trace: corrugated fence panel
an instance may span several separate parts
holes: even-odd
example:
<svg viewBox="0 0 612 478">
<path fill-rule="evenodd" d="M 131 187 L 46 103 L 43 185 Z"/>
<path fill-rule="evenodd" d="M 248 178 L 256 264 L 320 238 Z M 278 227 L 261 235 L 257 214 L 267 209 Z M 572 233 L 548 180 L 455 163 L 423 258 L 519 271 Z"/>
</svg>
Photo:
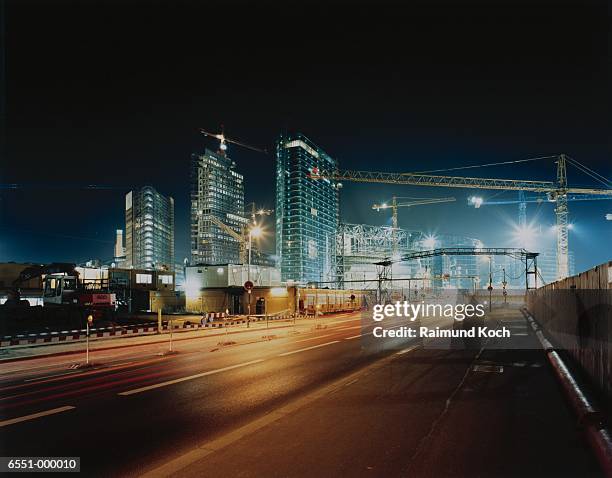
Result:
<svg viewBox="0 0 612 478">
<path fill-rule="evenodd" d="M 527 297 L 527 304 L 530 311 L 547 332 L 555 346 L 568 351 L 591 379 L 608 397 L 612 398 L 612 327 L 610 323 L 612 319 L 612 262 L 608 262 L 580 274 L 549 284 L 529 293 Z"/>
</svg>

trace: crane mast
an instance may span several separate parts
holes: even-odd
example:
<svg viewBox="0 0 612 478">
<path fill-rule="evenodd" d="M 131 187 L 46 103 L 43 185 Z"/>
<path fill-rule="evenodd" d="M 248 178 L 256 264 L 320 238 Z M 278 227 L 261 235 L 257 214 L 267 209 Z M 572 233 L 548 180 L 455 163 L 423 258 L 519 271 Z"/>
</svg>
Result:
<svg viewBox="0 0 612 478">
<path fill-rule="evenodd" d="M 569 187 L 567 182 L 566 155 L 562 154 L 558 156 L 556 181 L 544 181 L 470 177 L 435 175 L 420 173 L 396 173 L 369 171 L 339 170 L 328 172 L 320 171 L 315 168 L 309 176 L 314 179 L 324 178 L 332 180 L 365 183 L 380 183 L 385 184 L 460 188 L 536 192 L 549 194 L 556 204 L 555 208 L 557 236 L 557 272 L 558 280 L 567 277 L 569 272 L 568 255 L 568 217 L 567 194 L 588 194 L 606 196 L 612 196 L 612 189 L 582 188 Z"/>
<path fill-rule="evenodd" d="M 410 198 L 393 196 L 390 206 L 386 203 L 380 204 L 374 204 L 371 208 L 378 211 L 391 208 L 392 212 L 392 241 L 393 247 L 392 254 L 393 258 L 397 256 L 399 247 L 397 235 L 398 223 L 398 208 L 403 207 L 411 207 L 415 206 L 440 203 L 453 202 L 457 199 L 453 197 L 441 198 Z M 410 201 L 398 202 L 397 199 L 413 199 Z"/>
<path fill-rule="evenodd" d="M 567 176 L 565 155 L 561 154 L 557 162 L 557 184 L 555 213 L 556 215 L 557 239 L 557 273 L 558 279 L 564 278 L 569 276 L 569 246 L 568 223 L 569 212 L 567 202 Z"/>
</svg>

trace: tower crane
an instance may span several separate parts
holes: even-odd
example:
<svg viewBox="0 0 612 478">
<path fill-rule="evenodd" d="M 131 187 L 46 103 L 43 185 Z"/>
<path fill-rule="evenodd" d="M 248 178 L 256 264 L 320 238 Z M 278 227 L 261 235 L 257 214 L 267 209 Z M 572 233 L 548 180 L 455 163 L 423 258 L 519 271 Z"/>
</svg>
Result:
<svg viewBox="0 0 612 478">
<path fill-rule="evenodd" d="M 254 151 L 262 153 L 267 154 L 267 150 L 256 147 L 233 139 L 226 137 L 224 133 L 224 128 L 222 124 L 221 129 L 221 133 L 212 133 L 200 128 L 199 132 L 205 136 L 215 138 L 220 140 L 219 150 L 220 154 L 225 155 L 227 148 L 227 143 L 231 143 Z"/>
<path fill-rule="evenodd" d="M 612 196 L 612 183 L 602 176 L 564 154 L 556 156 L 557 172 L 555 181 L 520 180 L 436 175 L 425 173 L 397 173 L 349 170 L 321 171 L 314 167 L 309 176 L 314 179 L 324 178 L 339 181 L 437 187 L 466 188 L 517 191 L 527 191 L 548 194 L 551 199 L 555 201 L 555 205 L 557 240 L 557 274 L 559 279 L 567 277 L 569 272 L 568 261 L 568 194 L 586 194 L 604 196 Z M 567 162 L 590 175 L 605 185 L 607 189 L 569 187 L 567 180 Z"/>
<path fill-rule="evenodd" d="M 439 203 L 452 202 L 456 200 L 454 197 L 440 198 L 421 198 L 401 197 L 393 196 L 392 199 L 391 204 L 384 203 L 380 204 L 374 204 L 371 208 L 377 211 L 391 209 L 392 211 L 392 258 L 397 256 L 399 247 L 397 234 L 398 224 L 398 207 L 411 207 L 419 205 L 423 205 Z M 410 201 L 397 202 L 397 199 L 405 199 Z"/>
<path fill-rule="evenodd" d="M 392 209 L 392 228 L 397 229 L 398 227 L 398 213 L 397 209 L 400 207 L 410 207 L 422 205 L 451 202 L 457 201 L 454 197 L 438 198 L 423 198 L 401 197 L 393 196 L 392 199 L 391 204 L 384 203 L 380 204 L 374 204 L 371 208 L 377 211 L 388 209 Z M 398 199 L 408 199 L 411 201 L 397 202 Z"/>
<path fill-rule="evenodd" d="M 214 224 L 233 238 L 239 243 L 239 259 L 242 265 L 247 262 L 247 257 L 249 242 L 250 235 L 247 233 L 239 233 L 212 214 L 207 218 Z"/>
<path fill-rule="evenodd" d="M 243 228 L 242 232 L 238 232 L 215 216 L 211 214 L 205 218 L 209 220 L 214 224 L 229 235 L 239 243 L 239 255 L 240 261 L 243 265 L 247 260 L 247 254 L 250 237 L 249 232 L 249 226 L 245 225 Z M 257 224 L 255 220 L 256 215 L 268 215 L 273 211 L 262 209 L 257 210 L 254 204 L 252 202 L 255 213 L 253 216 L 253 228 L 258 228 Z M 265 211 L 271 211 L 268 213 Z"/>
</svg>

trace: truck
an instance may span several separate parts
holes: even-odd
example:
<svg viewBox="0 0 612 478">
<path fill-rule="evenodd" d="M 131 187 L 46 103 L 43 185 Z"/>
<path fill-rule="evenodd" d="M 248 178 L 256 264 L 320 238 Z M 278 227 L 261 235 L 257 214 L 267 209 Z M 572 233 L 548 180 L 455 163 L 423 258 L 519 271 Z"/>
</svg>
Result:
<svg viewBox="0 0 612 478">
<path fill-rule="evenodd" d="M 89 315 L 93 317 L 94 322 L 114 323 L 116 308 L 116 296 L 109 288 L 108 279 L 81 279 L 75 265 L 67 263 L 53 263 L 48 265 L 30 266 L 23 270 L 16 279 L 5 303 L 0 307 L 1 319 L 0 329 L 5 333 L 15 331 L 49 330 L 60 327 L 83 328 Z M 21 298 L 20 285 L 36 277 L 43 277 L 43 306 L 30 306 L 29 302 Z"/>
</svg>

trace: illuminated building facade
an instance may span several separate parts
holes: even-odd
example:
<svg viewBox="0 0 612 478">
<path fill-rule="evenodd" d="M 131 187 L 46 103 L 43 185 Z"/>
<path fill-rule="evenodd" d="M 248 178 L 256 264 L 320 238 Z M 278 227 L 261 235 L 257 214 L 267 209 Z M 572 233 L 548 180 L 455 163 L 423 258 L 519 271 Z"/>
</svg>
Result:
<svg viewBox="0 0 612 478">
<path fill-rule="evenodd" d="M 242 175 L 236 171 L 236 164 L 221 151 L 216 153 L 206 148 L 204 154 L 192 154 L 190 178 L 191 186 L 191 264 L 217 264 L 240 263 L 240 241 L 226 230 L 213 222 L 212 216 L 238 234 L 242 234 L 245 226 L 248 222 L 244 215 L 244 180 Z"/>
<path fill-rule="evenodd" d="M 276 150 L 276 252 L 280 259 L 281 277 L 284 282 L 290 280 L 302 283 L 336 281 L 336 238 L 339 221 L 339 184 L 326 179 L 313 179 L 308 176 L 314 168 L 325 171 L 334 171 L 338 163 L 301 133 L 291 135 L 281 135 L 277 142 Z"/>
<path fill-rule="evenodd" d="M 126 220 L 125 249 L 125 267 L 140 269 L 174 270 L 174 201 L 172 197 L 167 197 L 159 193 L 152 186 L 146 186 L 141 189 L 130 191 L 126 196 L 125 208 Z"/>
</svg>

